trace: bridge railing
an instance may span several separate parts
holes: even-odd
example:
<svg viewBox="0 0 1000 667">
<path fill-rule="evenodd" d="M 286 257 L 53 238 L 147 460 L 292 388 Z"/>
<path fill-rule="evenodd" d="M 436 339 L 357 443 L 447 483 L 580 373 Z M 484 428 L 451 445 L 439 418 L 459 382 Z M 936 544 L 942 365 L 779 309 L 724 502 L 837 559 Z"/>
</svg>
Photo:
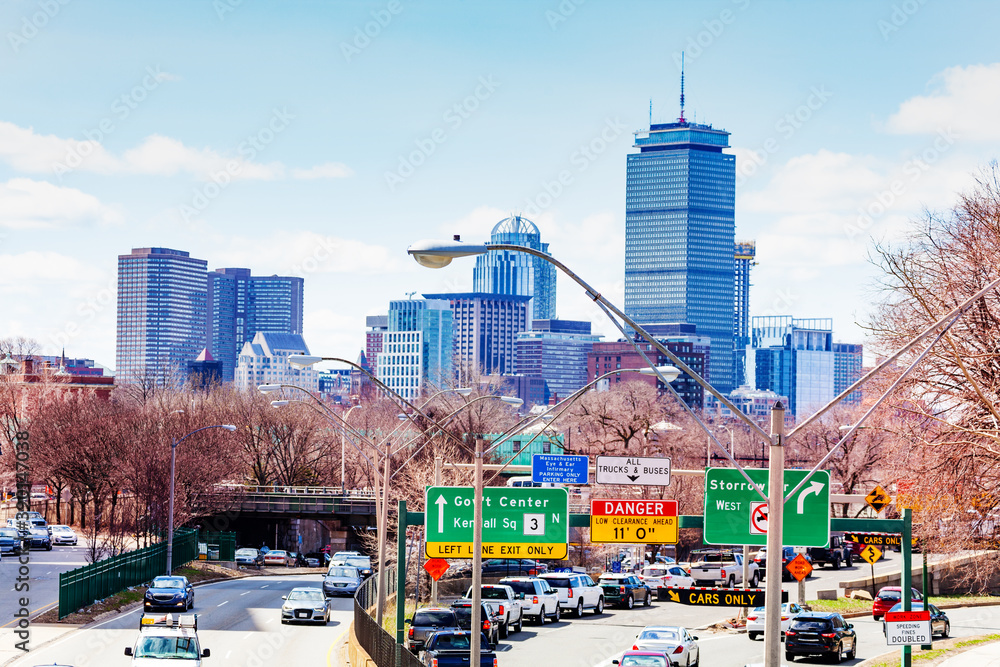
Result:
<svg viewBox="0 0 1000 667">
<path fill-rule="evenodd" d="M 228 491 L 233 493 L 299 495 L 310 495 L 337 496 L 349 498 L 374 499 L 375 494 L 373 489 L 348 489 L 343 493 L 341 487 L 300 486 L 278 485 L 253 485 L 231 484 L 217 484 L 215 488 L 222 492 Z"/>
<path fill-rule="evenodd" d="M 356 492 L 341 494 L 339 488 L 320 487 L 250 486 L 227 485 L 223 487 L 217 487 L 217 499 L 206 495 L 205 502 L 218 509 L 252 513 L 288 513 L 332 515 L 337 514 L 375 514 L 375 496 L 364 492 Z M 316 490 L 325 488 L 336 493 L 321 493 Z M 312 492 L 305 491 L 312 488 Z"/>
</svg>

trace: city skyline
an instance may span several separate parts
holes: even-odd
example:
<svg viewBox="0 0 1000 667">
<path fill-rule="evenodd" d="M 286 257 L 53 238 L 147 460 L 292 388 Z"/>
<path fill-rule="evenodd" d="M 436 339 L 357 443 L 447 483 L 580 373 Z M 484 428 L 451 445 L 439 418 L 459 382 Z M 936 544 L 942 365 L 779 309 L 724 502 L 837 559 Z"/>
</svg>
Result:
<svg viewBox="0 0 1000 667">
<path fill-rule="evenodd" d="M 409 261 L 404 248 L 418 238 L 437 237 L 486 241 L 495 222 L 517 212 L 535 222 L 553 255 L 621 306 L 625 224 L 624 166 L 634 130 L 678 117 L 680 51 L 686 50 L 686 117 L 730 131 L 736 163 L 736 238 L 757 241 L 750 314 L 834 318 L 834 340 L 866 343 L 860 327 L 873 300 L 878 270 L 867 261 L 874 240 L 898 242 L 908 217 L 950 206 L 1000 144 L 991 120 L 1000 108 L 1000 69 L 983 16 L 990 4 L 919 5 L 909 14 L 887 3 L 844 2 L 836 13 L 790 4 L 760 5 L 742 1 L 665 7 L 655 3 L 504 8 L 443 3 L 431 7 L 369 3 L 331 6 L 291 2 L 279 9 L 244 3 L 220 14 L 211 4 L 139 8 L 123 1 L 65 5 L 41 27 L 32 25 L 38 3 L 18 0 L 0 6 L 0 23 L 6 25 L 0 85 L 20 93 L 0 103 L 0 289 L 6 305 L 0 335 L 37 338 L 44 354 L 66 353 L 114 366 L 117 254 L 130 247 L 178 247 L 221 266 L 251 266 L 255 272 L 304 277 L 317 297 L 306 303 L 303 325 L 316 352 L 354 358 L 364 346 L 365 320 L 406 294 L 471 291 L 472 261 L 432 273 Z M 557 318 L 593 322 L 595 333 L 615 341 L 616 332 L 581 291 L 560 276 Z M 762 45 L 761 34 L 782 36 Z"/>
</svg>

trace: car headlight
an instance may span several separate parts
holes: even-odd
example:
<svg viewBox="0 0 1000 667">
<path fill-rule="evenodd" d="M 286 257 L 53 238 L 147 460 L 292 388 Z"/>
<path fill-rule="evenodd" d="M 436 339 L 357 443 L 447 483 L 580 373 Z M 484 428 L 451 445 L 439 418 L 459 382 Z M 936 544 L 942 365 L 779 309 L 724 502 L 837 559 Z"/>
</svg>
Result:
<svg viewBox="0 0 1000 667">
<path fill-rule="evenodd" d="M 315 613 L 316 612 L 320 612 L 321 613 L 325 611 L 325 607 L 318 607 L 314 608 Z"/>
<path fill-rule="evenodd" d="M 282 611 L 291 611 L 291 607 L 287 606 L 288 605 L 283 605 L 282 607 Z"/>
</svg>

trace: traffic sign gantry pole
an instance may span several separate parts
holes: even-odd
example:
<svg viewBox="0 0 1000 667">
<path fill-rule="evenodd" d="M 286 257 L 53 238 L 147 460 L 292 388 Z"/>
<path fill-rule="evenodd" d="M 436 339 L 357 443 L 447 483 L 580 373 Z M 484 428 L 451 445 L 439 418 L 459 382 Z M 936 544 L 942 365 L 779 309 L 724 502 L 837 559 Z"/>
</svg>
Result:
<svg viewBox="0 0 1000 667">
<path fill-rule="evenodd" d="M 764 639 L 765 643 L 765 667 L 781 667 L 781 631 L 780 627 L 781 605 L 782 561 L 782 523 L 784 500 L 784 452 L 783 448 L 784 428 L 784 405 L 779 401 L 773 405 L 771 412 L 771 438 L 769 472 L 769 488 L 767 532 Z"/>
<path fill-rule="evenodd" d="M 482 621 L 481 617 L 482 541 L 483 517 L 483 438 L 476 438 L 475 445 L 475 481 L 473 547 L 472 578 L 472 615 L 470 628 L 471 640 L 470 663 L 475 664 L 481 663 L 481 635 Z"/>
</svg>

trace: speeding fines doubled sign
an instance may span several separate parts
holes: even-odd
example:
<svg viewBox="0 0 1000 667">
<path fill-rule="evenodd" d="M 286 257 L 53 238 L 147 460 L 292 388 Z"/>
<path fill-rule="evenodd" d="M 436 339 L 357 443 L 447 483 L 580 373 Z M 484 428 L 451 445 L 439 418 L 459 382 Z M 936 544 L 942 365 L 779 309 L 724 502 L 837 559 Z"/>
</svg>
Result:
<svg viewBox="0 0 1000 667">
<path fill-rule="evenodd" d="M 912 611 L 886 612 L 884 617 L 886 628 L 886 634 L 887 644 L 891 646 L 902 645 L 911 645 L 932 644 L 932 639 L 929 609 L 920 611 Z"/>
<path fill-rule="evenodd" d="M 590 542 L 598 543 L 676 544 L 678 540 L 677 500 L 634 500 L 600 499 L 591 501 L 591 520 Z"/>
</svg>

